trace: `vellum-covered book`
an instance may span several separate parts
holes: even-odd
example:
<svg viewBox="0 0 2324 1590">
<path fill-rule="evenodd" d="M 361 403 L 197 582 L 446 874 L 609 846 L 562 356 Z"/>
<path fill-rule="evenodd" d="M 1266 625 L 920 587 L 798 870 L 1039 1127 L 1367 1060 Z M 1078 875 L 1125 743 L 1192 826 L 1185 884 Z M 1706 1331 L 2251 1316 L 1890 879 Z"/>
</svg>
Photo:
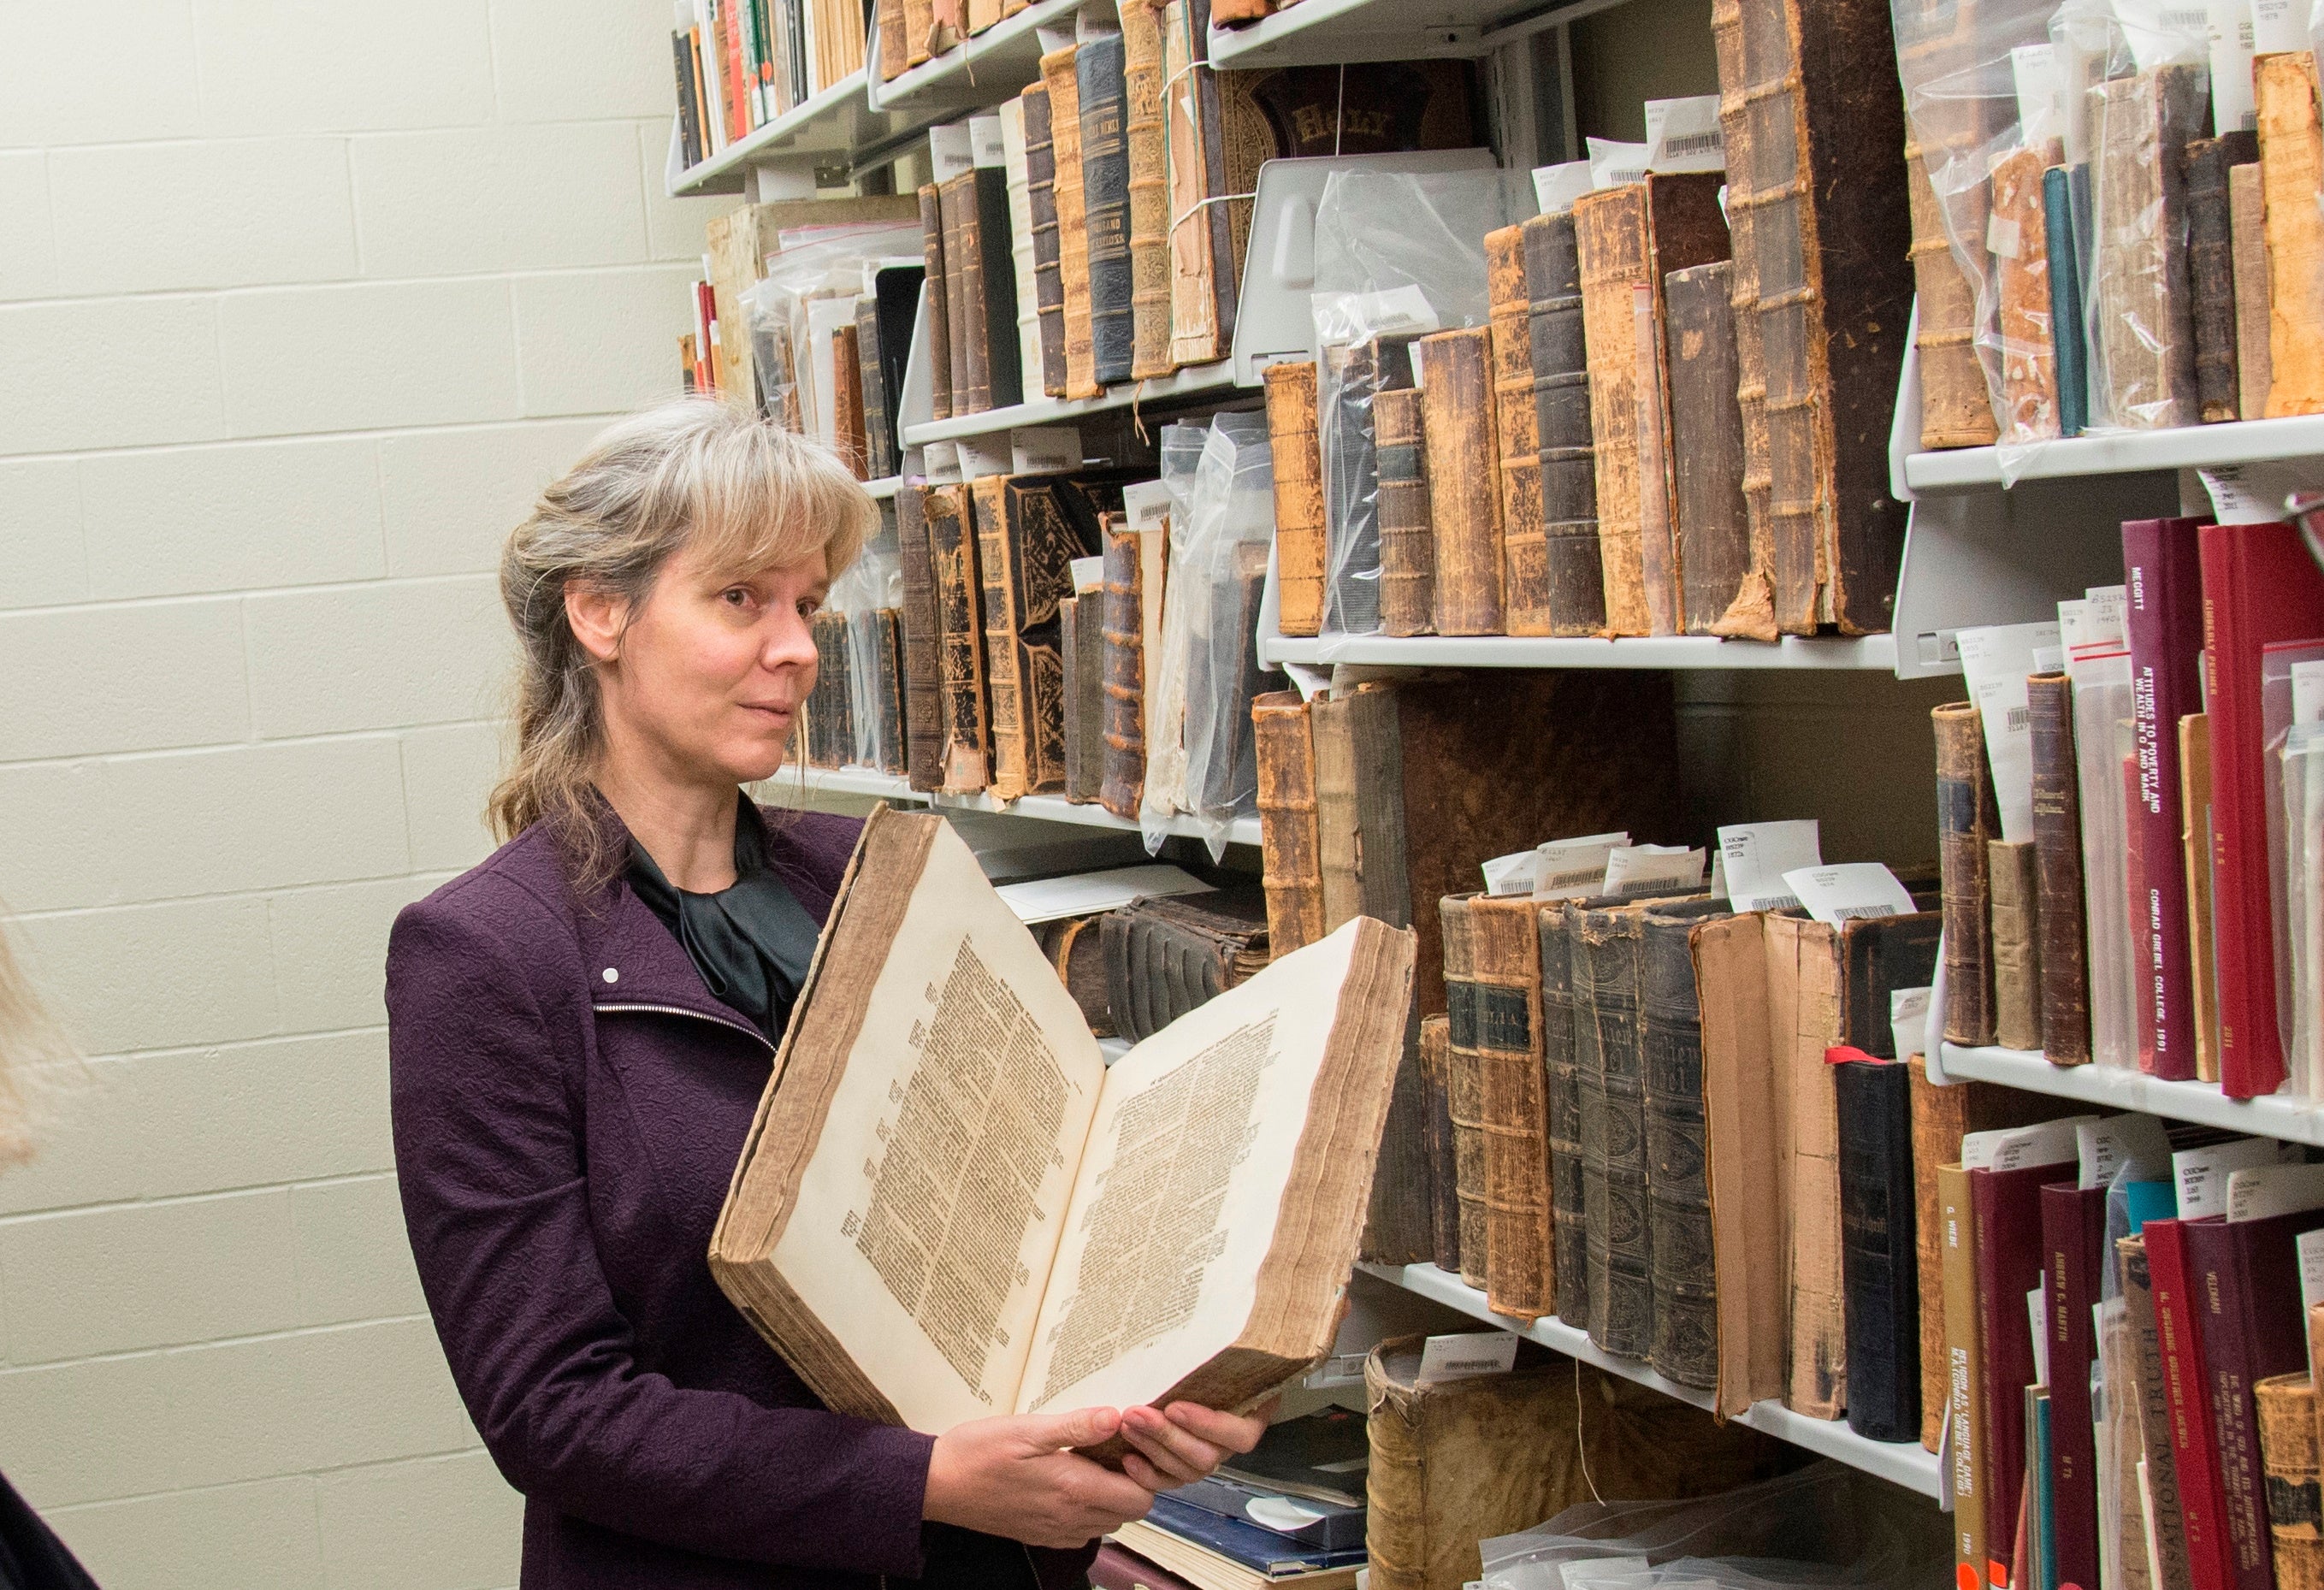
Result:
<svg viewBox="0 0 2324 1590">
<path fill-rule="evenodd" d="M 1108 1067 L 1080 1011 L 1033 937 L 985 879 L 968 847 L 939 816 L 881 809 L 867 822 L 792 1016 L 712 1242 L 711 1266 L 722 1288 L 830 1408 L 935 1433 L 982 1415 L 1185 1402 L 1239 1411 L 1299 1375 L 1331 1351 L 1406 1033 L 1414 959 L 1412 934 L 1360 916 L 1183 1016 Z"/>
</svg>

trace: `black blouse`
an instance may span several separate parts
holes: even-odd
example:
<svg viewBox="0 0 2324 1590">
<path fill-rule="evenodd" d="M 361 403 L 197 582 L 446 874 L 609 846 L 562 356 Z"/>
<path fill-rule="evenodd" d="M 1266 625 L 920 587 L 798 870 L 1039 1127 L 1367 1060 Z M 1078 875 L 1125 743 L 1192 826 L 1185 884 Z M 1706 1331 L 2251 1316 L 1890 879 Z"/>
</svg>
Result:
<svg viewBox="0 0 2324 1590">
<path fill-rule="evenodd" d="M 817 945 L 821 927 L 767 861 L 763 818 L 740 793 L 733 852 L 737 882 L 715 893 L 694 893 L 673 887 L 644 848 L 632 840 L 626 879 L 634 892 L 678 938 L 712 996 L 749 1018 L 772 1042 L 779 1042 Z"/>
</svg>

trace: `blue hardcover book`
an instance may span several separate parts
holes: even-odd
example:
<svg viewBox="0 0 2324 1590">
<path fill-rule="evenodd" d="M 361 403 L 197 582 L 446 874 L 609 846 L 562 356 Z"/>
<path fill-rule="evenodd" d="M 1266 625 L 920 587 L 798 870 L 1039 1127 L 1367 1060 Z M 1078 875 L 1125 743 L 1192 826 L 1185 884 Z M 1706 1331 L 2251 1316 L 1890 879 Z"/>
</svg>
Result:
<svg viewBox="0 0 2324 1590">
<path fill-rule="evenodd" d="M 1296 1529 L 1271 1530 L 1299 1548 L 1321 1550 L 1354 1549 L 1364 1546 L 1367 1508 L 1342 1506 L 1285 1497 L 1282 1493 L 1217 1475 L 1161 1493 L 1169 1498 L 1239 1522 L 1261 1522 L 1249 1512 L 1252 1503 L 1297 1508 L 1314 1517 Z"/>
<path fill-rule="evenodd" d="M 2075 437 L 2083 429 L 2087 420 L 2088 382 L 2080 273 L 2079 212 L 2087 207 L 2076 205 L 2074 188 L 2087 186 L 2087 167 L 2054 166 L 2044 171 L 2043 191 L 2054 355 L 2061 436 Z"/>
<path fill-rule="evenodd" d="M 1367 1561 L 1363 1549 L 1324 1550 L 1302 1548 L 1284 1536 L 1259 1525 L 1223 1517 L 1163 1494 L 1157 1496 L 1146 1521 L 1154 1526 L 1207 1549 L 1243 1567 L 1263 1573 L 1276 1574 L 1356 1566 Z"/>
<path fill-rule="evenodd" d="M 2058 1584 L 2051 1400 L 2046 1388 L 2028 1388 L 2033 1416 L 2028 1428 L 2034 1432 L 2034 1463 L 2029 1472 L 2036 1481 L 2034 1495 L 2034 1564 L 2038 1590 L 2061 1590 Z"/>
</svg>

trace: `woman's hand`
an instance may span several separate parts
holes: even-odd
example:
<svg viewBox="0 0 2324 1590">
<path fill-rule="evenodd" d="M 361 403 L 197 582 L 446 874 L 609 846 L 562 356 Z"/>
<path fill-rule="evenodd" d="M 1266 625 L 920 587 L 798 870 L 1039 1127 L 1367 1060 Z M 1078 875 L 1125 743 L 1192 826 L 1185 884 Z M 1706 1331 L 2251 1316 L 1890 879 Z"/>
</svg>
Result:
<svg viewBox="0 0 2324 1590">
<path fill-rule="evenodd" d="M 1250 1452 L 1263 1434 L 1277 1403 L 1273 1399 L 1249 1416 L 1240 1416 L 1179 1401 L 1163 1409 L 1133 1406 L 1120 1415 L 1120 1433 L 1134 1450 L 1125 1456 L 1124 1472 L 1148 1490 L 1157 1492 L 1189 1484 L 1207 1476 L 1230 1456 Z"/>
<path fill-rule="evenodd" d="M 966 1422 L 937 1437 L 931 1456 L 923 1511 L 926 1518 L 1044 1547 L 1074 1549 L 1148 1512 L 1155 1488 L 1107 1469 L 1067 1448 L 1096 1445 L 1124 1430 L 1122 1416 L 1109 1408 L 1091 1408 L 1063 1414 L 999 1417 Z"/>
</svg>

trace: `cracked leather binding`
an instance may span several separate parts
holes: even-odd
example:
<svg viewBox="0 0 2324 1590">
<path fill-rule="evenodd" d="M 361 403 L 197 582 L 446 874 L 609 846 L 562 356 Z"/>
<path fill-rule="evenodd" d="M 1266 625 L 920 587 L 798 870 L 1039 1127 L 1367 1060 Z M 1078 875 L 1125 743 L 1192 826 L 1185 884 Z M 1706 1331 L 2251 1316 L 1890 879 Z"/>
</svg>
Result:
<svg viewBox="0 0 2324 1590">
<path fill-rule="evenodd" d="M 2091 1057 L 2085 941 L 2081 835 L 2070 680 L 2062 672 L 2032 675 L 2027 681 L 2032 775 L 2032 804 L 2039 914 L 2041 1001 L 2040 1046 L 2052 1064 L 2085 1064 Z"/>
<path fill-rule="evenodd" d="M 1916 336 L 1922 408 L 1921 447 L 1925 451 L 1993 445 L 1998 436 L 1989 391 L 1974 344 L 1976 315 L 1973 290 L 1944 231 L 1942 211 L 1927 172 L 1926 159 L 1919 145 L 1907 142 L 1905 161 L 1918 318 Z"/>
<path fill-rule="evenodd" d="M 953 412 L 960 416 L 982 412 L 992 406 L 983 314 L 982 310 L 982 265 L 977 234 L 977 192 L 973 170 L 937 185 L 947 303 L 947 330 Z"/>
<path fill-rule="evenodd" d="M 1554 1311 L 1554 1229 L 1549 1181 L 1540 1025 L 1539 959 L 1536 908 L 1530 897 L 1479 895 L 1446 898 L 1439 908 L 1448 921 L 1459 917 L 1467 939 L 1469 979 L 1464 986 L 1447 979 L 1448 1013 L 1454 1026 L 1469 1022 L 1479 1058 L 1484 1140 L 1487 1296 L 1492 1312 L 1527 1321 Z"/>
<path fill-rule="evenodd" d="M 1271 952 L 1279 957 L 1322 937 L 1323 918 L 1314 751 L 1307 706 L 1296 691 L 1277 691 L 1257 695 L 1251 705 L 1258 767 L 1257 804 L 1262 829 L 1262 857 Z"/>
<path fill-rule="evenodd" d="M 1317 366 L 1312 360 L 1269 364 L 1262 372 L 1272 460 L 1279 632 L 1286 636 L 1314 636 L 1320 631 L 1324 576 L 1324 502 L 1317 430 Z"/>
<path fill-rule="evenodd" d="M 1737 400 L 1743 427 L 1742 492 L 1751 558 L 1741 595 L 1713 631 L 1720 636 L 1773 641 L 1778 635 L 1775 609 L 1775 557 L 1771 519 L 1766 363 L 1757 312 L 1757 265 L 1750 210 L 1736 207 L 1728 212 L 1731 257 L 1730 301 L 1738 372 Z M 1711 22 L 1720 87 L 1720 122 L 1727 168 L 1740 172 L 1751 165 L 1754 135 L 1750 100 L 1745 96 L 1744 39 L 1740 0 L 1713 0 Z"/>
<path fill-rule="evenodd" d="M 1100 387 L 1129 380 L 1135 363 L 1130 203 L 1130 160 L 1128 141 L 1124 40 L 1112 18 L 1094 29 L 1093 13 L 1075 51 L 1088 259 L 1093 378 Z"/>
<path fill-rule="evenodd" d="M 1532 354 L 1532 299 L 1528 285 L 1522 226 L 1513 225 L 1487 234 L 1483 241 L 1489 292 L 1493 420 L 1496 432 L 1502 541 L 1504 626 L 1508 635 L 1552 635 L 1553 587 L 1550 575 L 1537 403 Z"/>
<path fill-rule="evenodd" d="M 2098 230 L 2095 280 L 2098 337 L 2090 350 L 2110 412 L 2090 418 L 2127 428 L 2163 428 L 2198 422 L 2194 345 L 2185 252 L 2185 196 L 2181 151 L 2203 130 L 2205 79 L 2200 66 L 2168 65 L 2098 85 L 2091 93 L 2104 101 L 2096 116 L 2099 134 L 2093 169 Z M 2315 216 L 2312 179 L 2306 190 L 2310 216 Z M 2313 100 L 2304 77 L 2301 97 Z"/>
<path fill-rule="evenodd" d="M 1952 1043 L 1979 1047 L 1994 1043 L 1993 970 L 1988 933 L 1988 843 L 2000 834 L 1978 712 L 1969 702 L 1943 704 L 1932 710 L 1936 750 L 1940 859 L 1941 868 L 1947 985 L 1945 1038 Z"/>
<path fill-rule="evenodd" d="M 1060 648 L 1064 662 L 1065 706 L 1065 747 L 1066 798 L 1076 804 L 1098 802 L 1103 777 L 1104 722 L 1102 592 L 1090 589 L 1059 603 Z"/>
<path fill-rule="evenodd" d="M 1118 10 L 1123 41 L 1132 330 L 1132 378 L 1146 379 L 1165 375 L 1172 369 L 1168 187 L 1164 128 L 1162 6 L 1160 0 L 1119 0 Z"/>
<path fill-rule="evenodd" d="M 1038 83 L 1024 90 L 1028 205 L 1031 212 L 1038 319 L 1041 352 L 1040 389 L 1050 396 L 1062 396 L 1065 389 L 1064 299 L 1060 254 L 1061 243 L 1056 193 L 1056 170 L 1049 93 L 1045 84 Z"/>
<path fill-rule="evenodd" d="M 1649 1249 L 1654 1315 L 1648 1358 L 1657 1372 L 1677 1383 L 1711 1391 L 1718 1382 L 1718 1319 L 1706 1133 L 1702 1019 L 1692 947 L 1693 933 L 1705 921 L 1732 914 L 1723 901 L 1704 900 L 1651 906 L 1644 912 L 1638 959 L 1638 1021 L 1646 1164 L 1650 1210 Z"/>
<path fill-rule="evenodd" d="M 2264 198 L 2264 234 L 2270 279 L 2270 388 L 2265 413 L 2268 418 L 2324 411 L 2324 319 L 2314 311 L 2319 283 L 2324 281 L 2324 218 L 2313 201 L 2324 177 L 2324 134 L 2319 126 L 2311 57 L 2306 51 L 2260 56 L 2255 63 L 2260 172 Z"/>
<path fill-rule="evenodd" d="M 1054 173 L 1053 193 L 1058 229 L 1065 369 L 1065 397 L 1095 397 L 1102 390 L 1093 376 L 1089 232 L 1087 226 L 1079 87 L 1075 66 L 1077 46 L 1043 55 L 1039 67 L 1049 94 Z"/>
<path fill-rule="evenodd" d="M 2258 160 L 2256 132 L 2237 129 L 2216 138 L 2196 140 L 2187 145 L 2185 183 L 2188 226 L 2188 258 L 2195 341 L 2196 381 L 2200 417 L 2206 423 L 2236 419 L 2240 409 L 2236 337 L 2237 309 L 2228 188 L 2230 169 Z"/>
<path fill-rule="evenodd" d="M 1460 1206 L 1450 1097 L 1449 1019 L 1442 1015 L 1422 1018 L 1419 1026 L 1420 1061 L 1427 1116 L 1428 1178 L 1433 1263 L 1448 1274 L 1458 1274 L 1462 1268 Z"/>
<path fill-rule="evenodd" d="M 875 713 L 875 765 L 882 773 L 899 774 L 906 772 L 905 740 L 907 721 L 902 692 L 899 611 L 882 607 L 870 613 L 864 632 L 872 645 L 868 695 Z"/>
<path fill-rule="evenodd" d="M 1065 786 L 1064 725 L 1065 707 L 1058 604 L 1073 592 L 1071 561 L 1101 552 L 1099 515 L 1119 503 L 1118 488 L 1065 476 L 995 477 L 980 478 L 972 488 L 983 603 L 983 625 L 993 758 L 989 789 L 997 800 L 1012 800 L 1028 793 L 1061 792 Z"/>
<path fill-rule="evenodd" d="M 818 661 L 817 681 L 806 703 L 807 763 L 818 769 L 837 768 L 853 760 L 852 703 L 845 615 L 827 610 L 816 613 L 809 625 Z"/>
<path fill-rule="evenodd" d="M 2042 1036 L 2036 842 L 1995 841 L 1988 844 L 1991 950 L 1995 981 L 1995 1042 L 2003 1047 L 2023 1050 L 2039 1049 Z"/>
<path fill-rule="evenodd" d="M 927 487 L 907 484 L 895 498 L 903 592 L 900 627 L 906 733 L 905 770 L 910 789 L 924 792 L 936 790 L 942 780 L 943 738 L 940 676 L 941 633 L 937 620 L 934 568 L 923 505 Z"/>
<path fill-rule="evenodd" d="M 1137 820 L 1144 783 L 1145 608 L 1142 533 L 1111 519 L 1102 527 L 1103 588 L 1102 611 L 1102 688 L 1105 700 L 1103 768 L 1099 799 L 1108 812 L 1127 821 Z"/>
<path fill-rule="evenodd" d="M 1654 1328 L 1651 1226 L 1638 1025 L 1638 956 L 1644 914 L 1638 906 L 1591 908 L 1570 904 L 1563 908 L 1571 948 L 1574 1014 L 1573 1042 L 1580 1097 L 1591 1340 L 1604 1351 L 1643 1359 L 1652 1347 Z"/>
<path fill-rule="evenodd" d="M 1572 971 L 1572 949 L 1562 907 L 1553 905 L 1536 913 L 1540 966 L 1543 1054 L 1545 1094 L 1545 1138 L 1551 1185 L 1554 1230 L 1554 1295 L 1559 1319 L 1576 1329 L 1588 1329 L 1590 1299 L 1583 1156 L 1581 1137 L 1581 1090 L 1575 1059 L 1575 1007 Z"/>
<path fill-rule="evenodd" d="M 1743 595 L 1753 554 L 1741 483 L 1745 467 L 1742 416 L 1738 406 L 1730 262 L 1718 262 L 1671 272 L 1665 279 L 1674 527 L 1677 547 L 1681 630 L 1690 635 L 1711 635 Z"/>
<path fill-rule="evenodd" d="M 951 418 L 955 412 L 950 346 L 950 295 L 945 281 L 945 242 L 938 186 L 931 182 L 918 188 L 924 243 L 926 298 L 925 311 L 934 418 Z"/>
<path fill-rule="evenodd" d="M 1379 541 L 1379 607 L 1382 632 L 1395 637 L 1431 633 L 1434 553 L 1423 437 L 1423 393 L 1415 387 L 1379 392 L 1372 401 L 1378 476 L 1377 509 Z"/>
<path fill-rule="evenodd" d="M 982 592 L 977 544 L 966 484 L 929 487 L 922 499 L 934 580 L 936 617 L 939 639 L 939 791 L 948 794 L 974 794 L 984 789 L 990 778 L 990 739 L 982 615 Z"/>
<path fill-rule="evenodd" d="M 1488 327 L 1446 331 L 1421 339 L 1423 428 L 1434 538 L 1433 618 L 1436 632 L 1444 635 L 1489 635 L 1502 632 L 1504 618 L 1500 496 L 1493 415 L 1493 381 Z"/>
<path fill-rule="evenodd" d="M 1549 634 L 1568 637 L 1596 636 L 1605 628 L 1603 577 L 1600 554 L 1587 353 L 1573 216 L 1569 209 L 1533 218 L 1521 225 L 1536 446 L 1538 449 Z"/>
</svg>

